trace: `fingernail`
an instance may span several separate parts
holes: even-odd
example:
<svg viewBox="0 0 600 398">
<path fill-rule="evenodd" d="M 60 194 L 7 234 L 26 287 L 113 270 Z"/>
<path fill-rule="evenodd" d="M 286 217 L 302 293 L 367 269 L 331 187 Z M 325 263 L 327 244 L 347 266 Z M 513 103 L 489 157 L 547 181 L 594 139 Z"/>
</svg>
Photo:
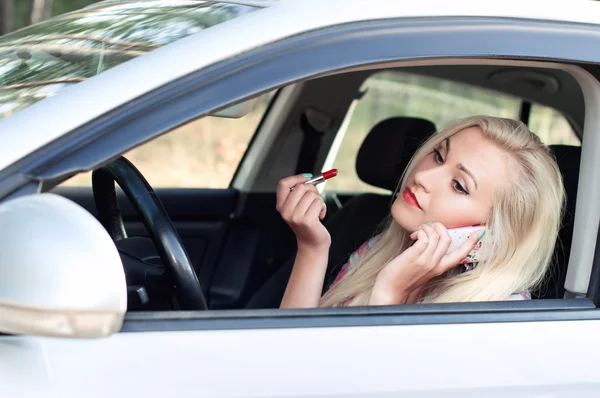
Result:
<svg viewBox="0 0 600 398">
<path fill-rule="evenodd" d="M 484 236 L 485 232 L 485 229 L 484 229 L 480 231 L 478 235 L 478 239 L 480 239 Z"/>
<path fill-rule="evenodd" d="M 302 176 L 306 178 L 311 178 L 313 176 L 312 173 L 303 173 Z"/>
</svg>

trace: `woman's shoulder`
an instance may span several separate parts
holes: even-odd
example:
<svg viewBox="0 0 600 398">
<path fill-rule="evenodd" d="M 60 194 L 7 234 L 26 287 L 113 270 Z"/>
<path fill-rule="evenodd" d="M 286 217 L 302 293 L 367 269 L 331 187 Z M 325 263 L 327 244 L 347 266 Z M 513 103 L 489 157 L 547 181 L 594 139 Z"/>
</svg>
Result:
<svg viewBox="0 0 600 398">
<path fill-rule="evenodd" d="M 507 298 L 506 301 L 512 301 L 527 300 L 531 300 L 531 295 L 529 291 L 525 290 L 520 292 L 514 293 Z"/>
<path fill-rule="evenodd" d="M 364 242 L 362 246 L 365 247 L 366 247 L 367 251 L 369 249 L 380 239 L 381 235 L 376 235 Z"/>
<path fill-rule="evenodd" d="M 362 243 L 360 247 L 350 255 L 347 262 L 343 265 L 335 279 L 334 284 L 340 281 L 347 272 L 351 268 L 358 264 L 361 258 L 379 239 L 381 235 L 377 235 Z"/>
<path fill-rule="evenodd" d="M 379 240 L 380 236 L 381 235 L 376 235 L 363 243 L 357 250 L 350 255 L 350 262 L 354 263 L 358 262 L 359 259 Z"/>
</svg>

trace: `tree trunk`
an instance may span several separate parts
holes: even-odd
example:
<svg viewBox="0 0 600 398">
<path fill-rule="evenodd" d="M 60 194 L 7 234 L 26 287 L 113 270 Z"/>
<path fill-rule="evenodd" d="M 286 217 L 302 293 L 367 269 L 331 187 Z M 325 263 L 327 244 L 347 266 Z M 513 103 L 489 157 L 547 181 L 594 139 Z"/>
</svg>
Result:
<svg viewBox="0 0 600 398">
<path fill-rule="evenodd" d="M 39 22 L 43 19 L 45 4 L 45 0 L 30 0 L 30 6 L 29 11 L 26 22 L 26 25 L 30 25 Z"/>
<path fill-rule="evenodd" d="M 52 14 L 52 10 L 53 0 L 45 0 L 45 3 L 43 13 L 43 17 L 42 15 L 43 20 L 45 20 L 51 18 Z"/>
<path fill-rule="evenodd" d="M 10 32 L 12 28 L 13 6 L 13 0 L 0 0 L 0 35 L 6 34 Z"/>
</svg>

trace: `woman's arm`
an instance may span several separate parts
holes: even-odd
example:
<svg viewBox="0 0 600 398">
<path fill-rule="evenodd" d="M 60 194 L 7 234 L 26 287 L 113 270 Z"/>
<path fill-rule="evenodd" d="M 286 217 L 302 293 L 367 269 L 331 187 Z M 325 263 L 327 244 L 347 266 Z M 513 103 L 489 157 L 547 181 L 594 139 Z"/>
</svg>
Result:
<svg viewBox="0 0 600 398">
<path fill-rule="evenodd" d="M 279 181 L 277 192 L 277 210 L 296 236 L 298 244 L 298 250 L 293 268 L 280 308 L 303 308 L 318 307 L 327 267 L 329 249 L 331 242 L 330 235 L 321 222 L 326 212 L 326 206 L 317 189 L 313 185 L 303 184 L 310 178 L 301 175 L 285 178 Z"/>
<path fill-rule="evenodd" d="M 303 248 L 299 246 L 292 272 L 281 303 L 280 308 L 313 308 L 318 307 L 323 287 L 328 261 L 329 246 L 322 249 L 310 248 Z"/>
</svg>

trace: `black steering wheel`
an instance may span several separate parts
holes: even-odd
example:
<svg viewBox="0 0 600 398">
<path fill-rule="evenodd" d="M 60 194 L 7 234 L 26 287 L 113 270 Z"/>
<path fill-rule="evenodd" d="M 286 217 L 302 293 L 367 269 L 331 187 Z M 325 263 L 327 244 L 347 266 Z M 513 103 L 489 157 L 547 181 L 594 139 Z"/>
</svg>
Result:
<svg viewBox="0 0 600 398">
<path fill-rule="evenodd" d="M 117 200 L 115 185 L 115 180 L 141 216 L 144 224 L 151 237 L 163 263 L 175 284 L 175 291 L 180 307 L 185 310 L 207 310 L 207 305 L 203 292 L 195 271 L 179 236 L 168 214 L 152 188 L 133 164 L 122 156 L 112 162 L 96 170 L 92 174 L 93 193 L 99 219 L 115 242 L 123 240 L 127 238 L 121 213 Z"/>
</svg>

